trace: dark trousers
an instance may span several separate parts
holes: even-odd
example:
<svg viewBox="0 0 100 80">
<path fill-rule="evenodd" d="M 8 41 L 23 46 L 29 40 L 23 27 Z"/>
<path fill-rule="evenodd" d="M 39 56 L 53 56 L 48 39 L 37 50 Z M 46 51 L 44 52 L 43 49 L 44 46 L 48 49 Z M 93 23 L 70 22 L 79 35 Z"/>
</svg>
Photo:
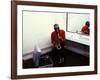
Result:
<svg viewBox="0 0 100 80">
<path fill-rule="evenodd" d="M 65 54 L 65 50 L 64 45 L 61 45 L 62 48 L 59 50 L 55 48 L 54 47 L 51 55 L 52 61 L 53 59 L 54 66 L 58 66 L 61 58 L 64 58 L 64 61 L 66 56 Z"/>
</svg>

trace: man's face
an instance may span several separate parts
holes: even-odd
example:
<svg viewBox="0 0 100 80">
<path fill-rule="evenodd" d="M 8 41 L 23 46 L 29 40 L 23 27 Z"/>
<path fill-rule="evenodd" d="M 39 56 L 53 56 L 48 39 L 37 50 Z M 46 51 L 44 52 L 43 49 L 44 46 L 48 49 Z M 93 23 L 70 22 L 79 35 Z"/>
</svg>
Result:
<svg viewBox="0 0 100 80">
<path fill-rule="evenodd" d="M 55 28 L 55 31 L 58 32 L 59 32 L 59 28 Z"/>
</svg>

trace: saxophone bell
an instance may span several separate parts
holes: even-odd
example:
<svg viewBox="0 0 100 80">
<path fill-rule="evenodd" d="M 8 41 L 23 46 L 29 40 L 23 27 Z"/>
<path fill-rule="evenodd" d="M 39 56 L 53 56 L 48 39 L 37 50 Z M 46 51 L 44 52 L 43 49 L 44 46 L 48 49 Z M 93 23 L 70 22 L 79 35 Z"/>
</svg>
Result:
<svg viewBox="0 0 100 80">
<path fill-rule="evenodd" d="M 59 50 L 61 49 L 61 45 L 59 43 L 56 48 Z"/>
</svg>

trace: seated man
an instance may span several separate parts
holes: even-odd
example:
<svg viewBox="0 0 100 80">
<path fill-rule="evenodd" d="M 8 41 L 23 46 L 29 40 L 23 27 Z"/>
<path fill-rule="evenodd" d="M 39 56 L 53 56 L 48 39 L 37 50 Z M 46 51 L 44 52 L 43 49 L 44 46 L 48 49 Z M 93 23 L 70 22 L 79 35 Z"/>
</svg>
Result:
<svg viewBox="0 0 100 80">
<path fill-rule="evenodd" d="M 53 51 L 52 58 L 54 62 L 54 66 L 55 65 L 60 61 L 57 61 L 61 58 L 59 57 L 65 57 L 64 53 L 63 52 L 64 49 L 66 45 L 65 44 L 65 31 L 60 29 L 58 24 L 54 24 L 54 30 L 51 34 L 51 40 L 53 47 Z"/>
<path fill-rule="evenodd" d="M 84 26 L 83 26 L 81 30 L 83 32 L 81 33 L 88 34 L 89 34 L 89 30 L 90 32 L 89 28 L 90 24 L 89 21 L 87 21 Z"/>
</svg>

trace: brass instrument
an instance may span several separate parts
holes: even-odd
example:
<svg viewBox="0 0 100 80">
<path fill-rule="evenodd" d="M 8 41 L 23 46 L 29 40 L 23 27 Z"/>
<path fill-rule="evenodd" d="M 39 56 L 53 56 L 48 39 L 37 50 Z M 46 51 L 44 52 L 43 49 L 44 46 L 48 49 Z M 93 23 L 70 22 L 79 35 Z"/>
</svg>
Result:
<svg viewBox="0 0 100 80">
<path fill-rule="evenodd" d="M 61 49 L 60 38 L 60 36 L 58 32 L 57 37 L 58 37 L 57 44 L 56 48 L 59 50 Z"/>
</svg>

